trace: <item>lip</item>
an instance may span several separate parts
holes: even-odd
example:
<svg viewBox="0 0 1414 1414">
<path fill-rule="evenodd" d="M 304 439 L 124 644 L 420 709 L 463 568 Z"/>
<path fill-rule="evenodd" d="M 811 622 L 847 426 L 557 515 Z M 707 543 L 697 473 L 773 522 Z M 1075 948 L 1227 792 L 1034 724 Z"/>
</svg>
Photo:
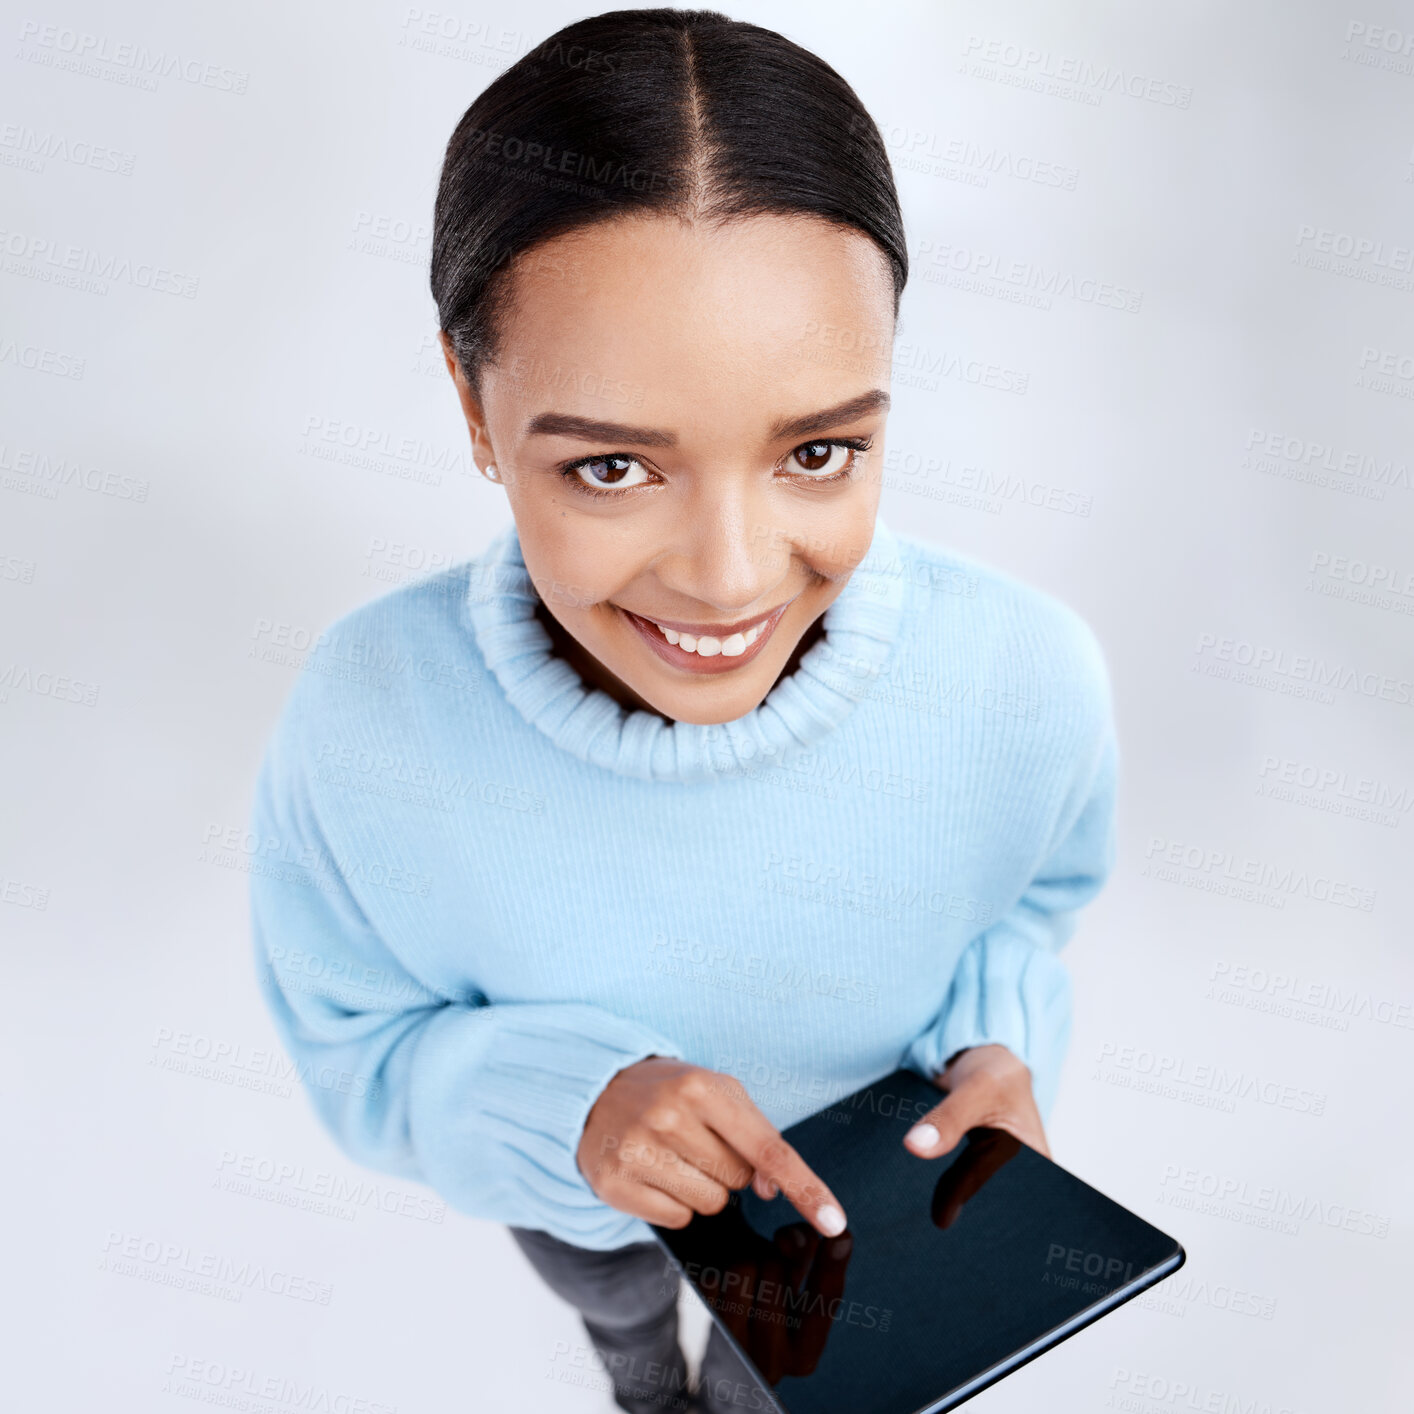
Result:
<svg viewBox="0 0 1414 1414">
<path fill-rule="evenodd" d="M 743 632 L 754 625 L 779 616 L 779 612 L 790 604 L 794 599 L 786 601 L 766 614 L 760 614 L 724 625 L 698 624 L 655 618 L 650 621 L 682 633 L 687 633 L 695 637 L 712 636 L 725 639 L 735 632 Z"/>
<path fill-rule="evenodd" d="M 676 621 L 646 619 L 619 606 L 615 606 L 658 656 L 668 664 L 683 671 L 706 674 L 727 672 L 744 666 L 763 650 L 794 598 L 778 606 L 767 615 L 744 619 L 731 626 L 701 626 L 702 632 L 698 632 L 690 625 L 681 625 Z M 655 623 L 700 637 L 709 634 L 723 638 L 758 623 L 763 623 L 763 629 L 755 641 L 739 655 L 732 657 L 717 656 L 705 658 L 669 643 Z"/>
</svg>

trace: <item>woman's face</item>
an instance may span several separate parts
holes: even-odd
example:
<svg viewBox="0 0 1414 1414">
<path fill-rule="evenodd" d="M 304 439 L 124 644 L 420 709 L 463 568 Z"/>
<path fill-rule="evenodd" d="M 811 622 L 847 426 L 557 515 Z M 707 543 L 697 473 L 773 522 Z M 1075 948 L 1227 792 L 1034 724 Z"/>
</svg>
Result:
<svg viewBox="0 0 1414 1414">
<path fill-rule="evenodd" d="M 757 216 L 712 228 L 660 217 L 618 219 L 560 237 L 522 256 L 512 268 L 513 302 L 501 321 L 496 361 L 483 367 L 479 401 L 449 359 L 471 430 L 477 465 L 494 463 L 507 492 L 528 572 L 548 609 L 571 638 L 621 687 L 620 700 L 651 707 L 670 719 L 707 725 L 735 720 L 759 705 L 870 546 L 879 493 L 893 328 L 893 295 L 889 262 L 867 236 L 811 218 Z"/>
</svg>

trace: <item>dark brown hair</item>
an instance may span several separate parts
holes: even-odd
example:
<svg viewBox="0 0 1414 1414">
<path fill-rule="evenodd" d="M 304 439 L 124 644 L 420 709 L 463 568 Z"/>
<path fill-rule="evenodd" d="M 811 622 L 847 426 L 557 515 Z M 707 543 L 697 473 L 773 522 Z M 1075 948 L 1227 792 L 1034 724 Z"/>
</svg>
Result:
<svg viewBox="0 0 1414 1414">
<path fill-rule="evenodd" d="M 808 214 L 862 231 L 879 245 L 892 266 L 895 316 L 908 273 L 906 239 L 888 155 L 876 125 L 844 78 L 821 59 L 776 32 L 711 11 L 658 8 L 613 11 L 572 23 L 544 41 L 494 80 L 467 109 L 448 142 L 436 200 L 430 275 L 440 323 L 474 388 L 482 365 L 493 357 L 497 317 L 504 307 L 508 282 L 495 278 L 515 255 L 576 228 L 634 213 L 662 213 L 711 222 L 758 214 Z"/>
</svg>

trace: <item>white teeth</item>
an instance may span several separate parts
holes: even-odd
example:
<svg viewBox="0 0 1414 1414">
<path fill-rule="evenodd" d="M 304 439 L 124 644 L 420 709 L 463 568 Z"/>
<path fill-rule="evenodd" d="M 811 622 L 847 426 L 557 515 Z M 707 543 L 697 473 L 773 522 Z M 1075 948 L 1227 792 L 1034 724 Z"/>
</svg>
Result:
<svg viewBox="0 0 1414 1414">
<path fill-rule="evenodd" d="M 669 643 L 676 645 L 688 652 L 694 652 L 703 657 L 721 656 L 734 657 L 743 653 L 761 636 L 765 626 L 764 622 L 755 625 L 744 633 L 740 632 L 733 633 L 724 640 L 711 636 L 696 637 L 661 625 L 657 625 Z"/>
</svg>

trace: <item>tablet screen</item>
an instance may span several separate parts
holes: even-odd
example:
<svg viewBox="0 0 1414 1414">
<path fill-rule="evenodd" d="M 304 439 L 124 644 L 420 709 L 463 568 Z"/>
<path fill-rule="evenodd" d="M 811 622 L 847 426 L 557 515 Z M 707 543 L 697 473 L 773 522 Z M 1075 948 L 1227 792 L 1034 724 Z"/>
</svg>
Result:
<svg viewBox="0 0 1414 1414">
<path fill-rule="evenodd" d="M 1184 1255 L 1176 1241 L 1001 1130 L 976 1129 L 950 1154 L 926 1161 L 902 1148 L 903 1134 L 942 1098 L 936 1086 L 903 1069 L 784 1131 L 785 1136 L 842 1201 L 850 1225 L 839 1239 L 822 1238 L 782 1197 L 768 1202 L 745 1188 L 718 1215 L 698 1215 L 684 1229 L 653 1229 L 786 1414 L 911 1414 L 948 1409 L 1180 1266 Z"/>
</svg>

